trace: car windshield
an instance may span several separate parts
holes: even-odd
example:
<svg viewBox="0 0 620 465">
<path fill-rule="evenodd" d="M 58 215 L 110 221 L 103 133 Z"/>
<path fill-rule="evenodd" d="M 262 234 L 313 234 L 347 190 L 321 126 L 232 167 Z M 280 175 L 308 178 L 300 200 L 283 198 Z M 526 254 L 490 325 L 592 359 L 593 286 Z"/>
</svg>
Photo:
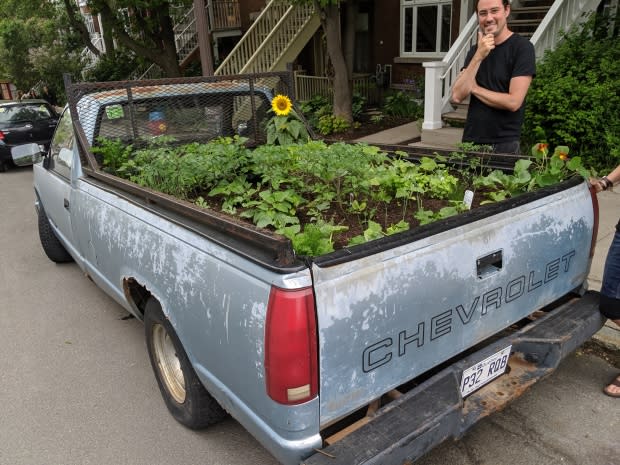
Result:
<svg viewBox="0 0 620 465">
<path fill-rule="evenodd" d="M 35 104 L 26 104 L 6 106 L 0 107 L 0 123 L 15 123 L 27 121 L 34 121 L 52 118 L 52 115 L 49 109 L 46 105 L 33 103 Z"/>
</svg>

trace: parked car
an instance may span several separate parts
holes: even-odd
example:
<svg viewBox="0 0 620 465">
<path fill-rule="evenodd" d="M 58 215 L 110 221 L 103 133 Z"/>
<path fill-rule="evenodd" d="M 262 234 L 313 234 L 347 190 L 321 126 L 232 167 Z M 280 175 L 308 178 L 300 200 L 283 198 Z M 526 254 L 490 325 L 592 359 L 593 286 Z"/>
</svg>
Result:
<svg viewBox="0 0 620 465">
<path fill-rule="evenodd" d="M 0 103 L 0 172 L 4 172 L 9 167 L 14 165 L 11 154 L 11 147 L 28 143 L 36 143 L 40 145 L 43 152 L 47 151 L 58 121 L 59 116 L 54 107 L 44 100 L 32 99 L 33 100 L 9 101 Z"/>
</svg>

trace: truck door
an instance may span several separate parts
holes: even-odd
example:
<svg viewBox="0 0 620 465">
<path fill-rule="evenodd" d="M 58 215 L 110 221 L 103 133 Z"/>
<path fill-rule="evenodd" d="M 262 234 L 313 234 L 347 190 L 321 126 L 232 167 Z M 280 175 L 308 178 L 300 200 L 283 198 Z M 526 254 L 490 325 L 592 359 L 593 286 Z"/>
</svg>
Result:
<svg viewBox="0 0 620 465">
<path fill-rule="evenodd" d="M 48 171 L 49 175 L 41 176 L 37 183 L 39 199 L 43 208 L 58 236 L 68 249 L 75 249 L 70 217 L 71 185 L 71 178 L 74 150 L 78 150 L 74 142 L 74 136 L 70 112 L 67 110 L 62 114 L 50 146 Z M 37 171 L 46 169 L 40 164 L 35 166 L 34 176 L 37 177 Z"/>
</svg>

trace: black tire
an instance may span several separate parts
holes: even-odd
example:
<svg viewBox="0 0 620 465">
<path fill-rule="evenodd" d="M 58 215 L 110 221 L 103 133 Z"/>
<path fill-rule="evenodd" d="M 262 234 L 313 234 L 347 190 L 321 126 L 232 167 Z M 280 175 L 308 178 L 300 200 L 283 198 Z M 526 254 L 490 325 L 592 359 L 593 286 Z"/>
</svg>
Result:
<svg viewBox="0 0 620 465">
<path fill-rule="evenodd" d="M 170 322 L 163 314 L 160 303 L 151 296 L 146 304 L 144 321 L 147 347 L 152 367 L 162 395 L 169 411 L 178 422 L 191 429 L 203 429 L 226 418 L 227 414 L 216 401 L 207 391 L 197 376 Z"/>
<path fill-rule="evenodd" d="M 59 263 L 72 262 L 73 258 L 67 251 L 55 234 L 51 226 L 46 214 L 42 208 L 40 208 L 38 214 L 38 225 L 40 241 L 45 253 L 52 262 Z"/>
<path fill-rule="evenodd" d="M 0 160 L 0 172 L 6 172 L 7 170 L 7 162 Z"/>
</svg>

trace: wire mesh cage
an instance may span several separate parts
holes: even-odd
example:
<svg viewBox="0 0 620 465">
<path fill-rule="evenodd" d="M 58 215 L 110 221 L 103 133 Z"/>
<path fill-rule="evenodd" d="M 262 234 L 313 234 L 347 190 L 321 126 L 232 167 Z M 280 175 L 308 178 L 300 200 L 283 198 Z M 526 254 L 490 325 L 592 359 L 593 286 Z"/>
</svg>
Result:
<svg viewBox="0 0 620 465">
<path fill-rule="evenodd" d="M 271 101 L 275 95 L 282 94 L 294 98 L 294 88 L 291 74 L 287 72 L 232 76 L 107 82 L 101 83 L 71 83 L 68 78 L 65 83 L 68 99 L 76 129 L 83 134 L 80 150 L 88 152 L 104 139 L 120 141 L 124 144 L 141 147 L 165 138 L 166 144 L 180 144 L 194 142 L 204 143 L 217 138 L 239 136 L 246 138 L 248 146 L 256 146 L 266 141 L 266 127 L 271 116 Z M 97 157 L 87 156 L 91 163 Z"/>
</svg>

